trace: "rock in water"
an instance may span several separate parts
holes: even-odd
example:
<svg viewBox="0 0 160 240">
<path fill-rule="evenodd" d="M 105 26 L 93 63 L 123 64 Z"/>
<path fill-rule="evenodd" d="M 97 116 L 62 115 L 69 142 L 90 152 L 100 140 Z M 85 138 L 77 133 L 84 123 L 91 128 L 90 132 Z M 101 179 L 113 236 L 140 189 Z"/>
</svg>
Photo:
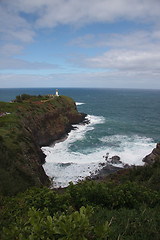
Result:
<svg viewBox="0 0 160 240">
<path fill-rule="evenodd" d="M 110 162 L 113 164 L 119 164 L 123 162 L 120 161 L 120 157 L 116 155 L 114 157 L 113 155 L 110 159 Z"/>
</svg>

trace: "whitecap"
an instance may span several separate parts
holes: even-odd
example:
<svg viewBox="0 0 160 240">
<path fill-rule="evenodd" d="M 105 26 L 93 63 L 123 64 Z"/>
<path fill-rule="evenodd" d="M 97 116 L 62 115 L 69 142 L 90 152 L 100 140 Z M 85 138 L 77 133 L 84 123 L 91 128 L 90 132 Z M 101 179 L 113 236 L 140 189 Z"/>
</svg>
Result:
<svg viewBox="0 0 160 240">
<path fill-rule="evenodd" d="M 105 117 L 101 116 L 88 115 L 87 117 L 91 124 L 85 124 L 75 125 L 76 129 L 70 132 L 67 139 L 63 142 L 55 143 L 54 147 L 41 147 L 46 156 L 46 163 L 43 165 L 44 169 L 48 176 L 54 177 L 54 187 L 64 187 L 68 185 L 70 181 L 76 183 L 80 178 L 81 180 L 93 173 L 99 168 L 100 168 L 99 163 L 105 161 L 100 152 L 101 150 L 96 148 L 94 152 L 89 151 L 89 154 L 83 153 L 78 151 L 74 152 L 70 150 L 70 146 L 76 142 L 84 140 L 87 132 L 94 130 L 94 125 L 99 124 L 103 124 L 105 121 Z"/>
<path fill-rule="evenodd" d="M 99 139 L 102 143 L 101 147 L 94 145 L 94 148 L 90 145 L 86 145 L 85 149 L 81 150 L 80 144 L 87 141 L 86 136 L 89 136 L 89 131 L 93 131 L 96 125 L 105 123 L 106 119 L 102 116 L 87 115 L 90 124 L 84 124 L 74 125 L 77 127 L 69 133 L 68 137 L 65 141 L 61 142 L 55 143 L 54 147 L 43 147 L 42 149 L 46 156 L 46 162 L 43 166 L 48 176 L 54 177 L 53 184 L 54 182 L 54 187 L 67 187 L 70 181 L 74 183 L 80 180 L 95 173 L 97 170 L 102 168 L 102 163 L 106 163 L 105 157 L 106 153 L 109 153 L 109 158 L 116 155 L 120 157 L 122 164 L 116 165 L 115 166 L 123 167 L 124 164 L 135 165 L 143 165 L 142 159 L 148 154 L 149 154 L 156 145 L 151 138 L 148 138 L 144 136 L 134 135 L 129 136 L 125 135 L 118 135 L 105 136 Z M 73 150 L 72 146 L 76 146 L 76 150 Z"/>
<path fill-rule="evenodd" d="M 76 102 L 77 107 L 78 105 L 82 105 L 86 103 L 78 102 Z"/>
<path fill-rule="evenodd" d="M 87 117 L 91 124 L 92 125 L 102 124 L 105 123 L 105 119 L 106 121 L 105 117 L 101 116 L 89 115 L 87 115 Z"/>
<path fill-rule="evenodd" d="M 108 152 L 110 157 L 116 155 L 118 155 L 121 159 L 121 160 L 124 164 L 135 165 L 144 165 L 143 161 L 142 160 L 146 155 L 150 153 L 155 146 L 156 144 L 153 140 L 152 138 L 144 137 L 146 136 L 133 135 L 129 136 L 125 135 L 113 135 L 111 136 L 105 136 L 99 139 L 101 141 L 104 143 L 106 143 L 106 146 L 110 146 L 108 148 L 106 147 L 107 152 Z"/>
</svg>

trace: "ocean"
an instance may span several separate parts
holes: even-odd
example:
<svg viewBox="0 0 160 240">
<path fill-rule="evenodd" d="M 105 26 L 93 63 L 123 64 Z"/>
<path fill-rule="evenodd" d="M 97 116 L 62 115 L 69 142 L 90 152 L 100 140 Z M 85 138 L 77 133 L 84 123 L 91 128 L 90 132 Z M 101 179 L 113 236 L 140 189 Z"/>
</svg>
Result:
<svg viewBox="0 0 160 240">
<path fill-rule="evenodd" d="M 71 131 L 68 135 L 67 139 L 47 147 L 42 147 L 43 152 L 46 154 L 46 162 L 43 166 L 48 176 L 53 177 L 53 187 L 66 187 L 71 181 L 75 183 L 94 173 L 101 168 L 105 160 L 104 156 L 108 153 L 110 158 L 114 156 L 119 156 L 122 163 L 114 166 L 124 167 L 124 164 L 135 165 L 143 165 L 142 159 L 152 151 L 152 150 L 160 140 L 160 90 L 142 90 L 120 89 L 83 89 L 59 88 L 59 94 L 69 96 L 75 100 L 79 112 L 84 112 L 88 114 L 87 118 L 90 120 L 90 124 L 83 125 L 83 124 L 75 125 L 76 129 Z M 9 101 L 15 99 L 16 95 L 25 93 L 38 95 L 51 94 L 55 94 L 55 89 L 39 88 L 34 88 L 30 89 L 0 89 L 0 101 Z"/>
</svg>

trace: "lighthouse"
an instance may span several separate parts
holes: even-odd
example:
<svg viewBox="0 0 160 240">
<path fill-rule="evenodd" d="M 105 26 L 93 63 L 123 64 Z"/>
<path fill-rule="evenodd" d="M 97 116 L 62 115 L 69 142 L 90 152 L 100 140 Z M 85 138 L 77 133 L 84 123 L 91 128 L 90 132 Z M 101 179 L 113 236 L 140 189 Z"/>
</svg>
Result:
<svg viewBox="0 0 160 240">
<path fill-rule="evenodd" d="M 59 96 L 58 91 L 58 89 L 56 89 L 56 96 Z"/>
</svg>

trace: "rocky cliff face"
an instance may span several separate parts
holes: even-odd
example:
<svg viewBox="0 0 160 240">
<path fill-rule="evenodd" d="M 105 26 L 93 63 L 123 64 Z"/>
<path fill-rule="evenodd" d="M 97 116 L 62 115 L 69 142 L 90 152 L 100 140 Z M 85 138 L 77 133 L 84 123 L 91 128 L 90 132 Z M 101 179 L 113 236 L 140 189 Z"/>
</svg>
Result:
<svg viewBox="0 0 160 240">
<path fill-rule="evenodd" d="M 160 143 L 159 143 L 155 146 L 157 147 L 153 149 L 153 150 L 149 155 L 145 156 L 145 159 L 144 157 L 143 162 L 145 162 L 147 164 L 151 164 L 155 162 L 156 160 L 160 160 Z"/>
<path fill-rule="evenodd" d="M 36 165 L 32 170 L 33 174 L 37 177 L 40 183 L 44 184 L 48 182 L 48 178 L 45 173 L 43 169 L 42 165 L 45 161 L 45 156 L 39 147 L 48 145 L 52 143 L 56 140 L 59 139 L 68 133 L 72 128 L 72 124 L 77 124 L 83 121 L 86 115 L 82 113 L 78 113 L 75 103 L 69 98 L 60 96 L 55 100 L 58 101 L 58 106 L 54 106 L 54 99 L 48 103 L 48 101 L 43 105 L 42 109 L 47 108 L 43 113 L 37 114 L 31 111 L 25 118 L 23 122 L 25 130 L 28 131 L 28 135 L 34 145 L 34 151 L 33 160 L 31 166 Z M 27 154 L 28 159 L 32 154 Z"/>
<path fill-rule="evenodd" d="M 77 109 L 75 104 L 67 105 L 66 109 L 65 106 L 65 102 L 63 98 L 59 97 L 61 104 L 62 102 L 62 107 L 55 108 L 54 105 L 49 104 L 49 111 L 44 112 L 41 114 L 33 115 L 32 113 L 27 115 L 24 121 L 24 125 L 36 143 L 41 147 L 41 146 L 45 146 L 50 144 L 54 141 L 61 138 L 63 136 L 69 132 L 72 128 L 72 124 L 77 124 L 81 122 L 85 119 L 86 114 L 82 113 L 78 113 Z"/>
<path fill-rule="evenodd" d="M 0 140 L 2 142 L 0 151 L 4 151 L 5 148 L 5 154 L 1 154 L 2 158 L 2 161 L 0 161 L 0 174 L 3 173 L 4 177 L 3 176 L 4 185 L 0 184 L 0 192 L 5 193 L 5 181 L 9 181 L 8 185 L 11 185 L 13 190 L 13 194 L 19 191 L 25 190 L 28 186 L 40 186 L 45 184 L 49 184 L 49 178 L 45 173 L 42 165 L 45 161 L 45 156 L 41 150 L 41 146 L 49 145 L 49 144 L 67 134 L 72 128 L 72 124 L 77 124 L 81 122 L 85 119 L 86 114 L 79 113 L 74 102 L 71 98 L 63 96 L 53 98 L 44 100 L 23 102 L 21 104 L 13 103 L 12 108 L 16 106 L 16 112 L 9 114 L 12 119 L 14 115 L 14 120 L 16 123 L 12 129 L 11 129 L 9 142 L 7 136 L 3 136 Z M 6 165 L 5 169 L 3 165 Z M 6 176 L 10 176 L 9 178 Z"/>
</svg>

